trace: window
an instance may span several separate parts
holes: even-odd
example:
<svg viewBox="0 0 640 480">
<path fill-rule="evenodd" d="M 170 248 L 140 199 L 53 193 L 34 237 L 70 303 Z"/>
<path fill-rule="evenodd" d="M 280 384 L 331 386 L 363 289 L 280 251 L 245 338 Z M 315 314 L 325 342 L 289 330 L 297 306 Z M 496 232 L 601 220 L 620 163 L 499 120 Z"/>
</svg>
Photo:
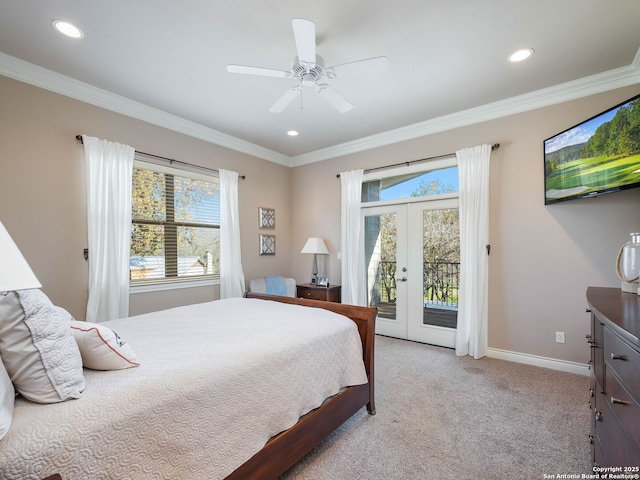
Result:
<svg viewBox="0 0 640 480">
<path fill-rule="evenodd" d="M 363 190 L 362 199 L 363 203 L 382 201 L 389 201 L 417 197 L 430 196 L 449 193 L 458 193 L 458 169 L 455 165 L 437 169 L 393 176 L 363 182 Z"/>
<path fill-rule="evenodd" d="M 192 279 L 215 278 L 219 277 L 220 211 L 220 191 L 218 178 L 136 161 L 133 172 L 132 195 L 132 221 L 130 267 L 130 284 L 139 284 L 182 281 Z"/>
</svg>

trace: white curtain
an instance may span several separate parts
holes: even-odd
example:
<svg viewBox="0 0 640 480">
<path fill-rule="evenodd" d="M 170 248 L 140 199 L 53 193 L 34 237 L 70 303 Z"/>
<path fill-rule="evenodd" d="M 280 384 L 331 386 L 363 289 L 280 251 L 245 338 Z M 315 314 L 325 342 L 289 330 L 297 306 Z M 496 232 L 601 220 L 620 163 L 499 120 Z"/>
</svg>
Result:
<svg viewBox="0 0 640 480">
<path fill-rule="evenodd" d="M 488 289 L 488 254 L 486 248 L 488 244 L 488 230 L 489 172 L 491 148 L 490 144 L 456 151 L 458 165 L 459 179 L 460 263 L 460 285 L 457 328 L 456 335 L 456 355 L 470 355 L 477 359 L 487 355 Z"/>
<path fill-rule="evenodd" d="M 238 174 L 232 171 L 220 170 L 220 223 L 220 298 L 242 297 L 245 291 L 245 280 L 242 265 L 238 202 Z"/>
<path fill-rule="evenodd" d="M 92 322 L 100 322 L 117 318 L 127 317 L 129 313 L 129 270 L 131 223 L 131 198 L 133 163 L 135 152 L 134 147 L 83 135 L 86 170 L 89 278 L 89 294 L 87 306 L 86 320 Z"/>
<path fill-rule="evenodd" d="M 341 250 L 342 254 L 341 273 L 342 290 L 341 288 L 342 303 L 362 306 L 366 305 L 366 289 L 364 271 L 363 236 L 363 229 L 361 211 L 361 200 L 363 169 L 341 172 Z"/>
</svg>

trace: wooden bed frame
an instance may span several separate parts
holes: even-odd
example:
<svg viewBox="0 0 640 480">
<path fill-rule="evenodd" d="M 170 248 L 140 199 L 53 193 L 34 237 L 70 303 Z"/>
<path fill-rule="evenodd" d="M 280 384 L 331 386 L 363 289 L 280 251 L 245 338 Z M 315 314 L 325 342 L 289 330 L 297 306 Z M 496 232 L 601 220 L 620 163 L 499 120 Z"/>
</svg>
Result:
<svg viewBox="0 0 640 480">
<path fill-rule="evenodd" d="M 321 406 L 301 418 L 296 425 L 269 440 L 263 448 L 226 478 L 226 480 L 274 480 L 292 466 L 318 444 L 364 406 L 370 414 L 375 415 L 374 388 L 374 355 L 375 321 L 378 309 L 371 307 L 363 307 L 299 298 L 285 297 L 247 292 L 244 297 L 275 301 L 325 309 L 348 317 L 356 323 L 362 343 L 364 363 L 368 380 L 367 384 L 348 387 L 327 401 Z M 67 480 L 56 474 L 43 480 Z"/>
<path fill-rule="evenodd" d="M 374 355 L 375 321 L 378 309 L 371 307 L 363 307 L 306 299 L 268 295 L 248 292 L 244 295 L 248 298 L 256 298 L 325 309 L 348 317 L 356 323 L 362 341 L 364 361 L 368 379 L 368 384 L 349 387 L 326 402 L 320 407 L 303 417 L 297 424 L 273 438 L 256 454 L 227 477 L 227 480 L 264 480 L 275 479 L 283 473 L 364 406 L 370 414 L 375 415 L 374 386 Z"/>
</svg>

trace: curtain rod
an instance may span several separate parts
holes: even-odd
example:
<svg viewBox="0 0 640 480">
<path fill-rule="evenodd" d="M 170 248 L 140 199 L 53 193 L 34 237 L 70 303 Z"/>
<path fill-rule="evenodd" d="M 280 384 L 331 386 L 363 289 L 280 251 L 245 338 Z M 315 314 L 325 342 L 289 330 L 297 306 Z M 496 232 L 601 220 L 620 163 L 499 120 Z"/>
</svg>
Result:
<svg viewBox="0 0 640 480">
<path fill-rule="evenodd" d="M 455 153 L 450 153 L 415 160 L 397 163 L 384 166 L 376 167 L 364 170 L 364 173 L 368 173 L 379 170 L 400 166 L 409 166 L 415 163 L 444 158 L 455 156 Z M 498 149 L 501 145 L 498 143 L 496 143 L 491 146 L 491 151 Z M 335 177 L 340 178 L 339 172 Z"/>
<path fill-rule="evenodd" d="M 153 158 L 165 161 L 171 164 L 177 164 L 201 169 L 209 171 L 218 173 L 219 170 L 210 168 L 177 160 L 161 156 L 140 151 L 136 150 L 136 153 L 142 155 Z M 76 140 L 83 144 L 82 135 L 76 135 Z M 239 179 L 246 179 L 246 175 L 239 175 Z"/>
</svg>

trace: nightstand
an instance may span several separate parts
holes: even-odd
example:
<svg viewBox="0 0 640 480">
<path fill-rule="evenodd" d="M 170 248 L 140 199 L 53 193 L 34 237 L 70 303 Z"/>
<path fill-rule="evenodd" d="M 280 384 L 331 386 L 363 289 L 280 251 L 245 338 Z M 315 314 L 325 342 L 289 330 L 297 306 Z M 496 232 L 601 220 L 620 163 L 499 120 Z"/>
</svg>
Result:
<svg viewBox="0 0 640 480">
<path fill-rule="evenodd" d="M 297 284 L 297 297 L 302 298 L 341 303 L 341 285 L 332 285 L 328 287 L 323 287 L 310 284 Z"/>
</svg>

